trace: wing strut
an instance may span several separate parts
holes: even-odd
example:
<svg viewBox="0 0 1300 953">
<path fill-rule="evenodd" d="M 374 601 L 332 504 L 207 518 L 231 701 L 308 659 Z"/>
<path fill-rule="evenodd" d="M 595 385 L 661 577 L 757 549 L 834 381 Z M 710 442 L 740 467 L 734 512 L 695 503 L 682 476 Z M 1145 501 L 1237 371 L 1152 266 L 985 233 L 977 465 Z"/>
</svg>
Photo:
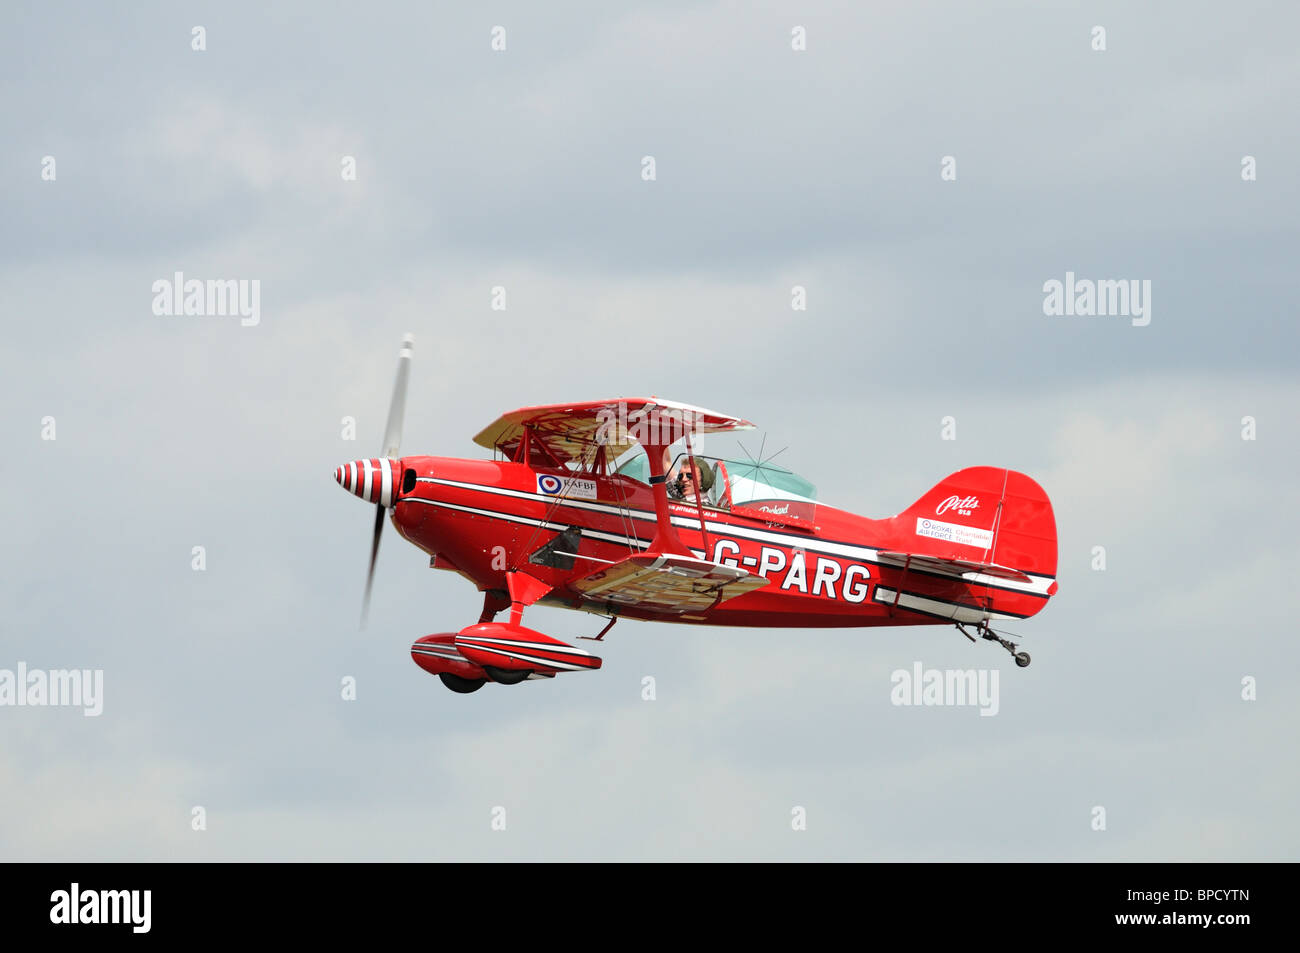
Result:
<svg viewBox="0 0 1300 953">
<path fill-rule="evenodd" d="M 712 549 L 706 529 L 706 523 L 702 503 L 702 496 L 700 475 L 696 464 L 690 437 L 690 430 L 686 429 L 685 438 L 687 450 L 687 460 L 693 475 L 692 483 L 700 521 L 700 528 L 706 559 Z"/>
<path fill-rule="evenodd" d="M 673 554 L 694 558 L 694 554 L 683 543 L 671 523 L 666 484 L 664 454 L 672 442 L 662 443 L 657 440 L 641 442 L 647 454 L 651 476 L 649 481 L 653 494 L 656 518 L 656 534 L 646 552 L 652 554 Z M 657 432 L 660 428 L 656 426 L 650 429 Z"/>
</svg>

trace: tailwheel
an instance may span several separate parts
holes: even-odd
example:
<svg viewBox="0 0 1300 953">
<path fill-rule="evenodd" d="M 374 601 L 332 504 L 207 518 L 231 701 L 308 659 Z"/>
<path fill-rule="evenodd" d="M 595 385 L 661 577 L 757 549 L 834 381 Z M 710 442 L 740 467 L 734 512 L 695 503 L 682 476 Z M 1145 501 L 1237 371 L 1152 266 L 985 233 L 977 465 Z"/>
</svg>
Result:
<svg viewBox="0 0 1300 953">
<path fill-rule="evenodd" d="M 1031 658 L 1028 652 L 1018 651 L 1018 644 L 1004 638 L 989 627 L 984 623 L 979 623 L 975 628 L 975 632 L 984 640 L 997 642 L 1012 655 L 1018 667 L 1024 668 L 1030 666 Z M 962 623 L 955 623 L 957 629 L 972 642 L 976 641 L 976 636 L 971 634 Z"/>
<path fill-rule="evenodd" d="M 486 679 L 469 679 L 450 673 L 439 673 L 439 678 L 447 688 L 457 693 L 467 694 L 477 691 L 485 684 Z"/>
</svg>

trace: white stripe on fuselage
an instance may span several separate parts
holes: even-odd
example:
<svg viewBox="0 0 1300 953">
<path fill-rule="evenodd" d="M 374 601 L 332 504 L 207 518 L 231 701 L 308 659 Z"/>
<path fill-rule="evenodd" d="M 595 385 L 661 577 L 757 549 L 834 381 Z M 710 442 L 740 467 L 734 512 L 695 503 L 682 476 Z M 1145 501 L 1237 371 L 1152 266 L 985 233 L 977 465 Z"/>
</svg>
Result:
<svg viewBox="0 0 1300 953">
<path fill-rule="evenodd" d="M 398 503 L 416 503 L 483 516 L 559 532 L 569 528 L 570 524 L 545 521 L 503 512 L 407 496 L 400 499 Z M 648 548 L 649 542 L 584 527 L 580 527 L 583 537 L 623 545 L 633 544 L 641 549 Z"/>
<path fill-rule="evenodd" d="M 878 549 L 828 541 L 815 537 L 796 536 L 706 519 L 705 526 L 708 533 L 776 544 L 791 548 L 881 565 L 894 570 L 901 567 L 878 560 Z M 472 490 L 494 495 L 562 505 L 609 515 L 625 516 L 653 523 L 656 518 L 652 511 L 568 499 L 558 500 L 553 496 L 422 476 L 418 482 Z M 1045 596 L 1053 581 L 1051 578 L 1030 573 L 1031 582 L 1027 584 L 1014 580 L 972 573 L 939 573 L 944 576 L 975 584 Z M 546 528 L 566 529 L 569 524 L 558 524 L 515 517 L 511 514 L 455 506 L 451 508 L 482 513 Z M 679 516 L 671 516 L 671 525 L 698 530 L 700 520 Z M 581 527 L 584 534 L 620 543 L 629 542 L 626 538 Z M 640 548 L 648 548 L 648 543 L 638 541 Z M 935 570 L 927 569 L 925 574 L 933 574 Z M 418 500 L 427 504 L 435 501 Z"/>
</svg>

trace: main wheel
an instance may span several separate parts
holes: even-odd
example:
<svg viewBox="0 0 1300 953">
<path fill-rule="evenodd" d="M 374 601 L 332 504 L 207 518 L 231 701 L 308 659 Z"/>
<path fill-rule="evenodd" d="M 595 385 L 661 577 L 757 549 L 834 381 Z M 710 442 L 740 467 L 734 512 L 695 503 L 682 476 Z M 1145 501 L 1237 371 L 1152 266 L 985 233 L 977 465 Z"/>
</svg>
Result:
<svg viewBox="0 0 1300 953">
<path fill-rule="evenodd" d="M 500 684 L 507 685 L 512 685 L 517 684 L 527 679 L 530 672 L 526 670 L 510 670 L 494 667 L 484 666 L 484 670 L 492 680 Z"/>
<path fill-rule="evenodd" d="M 486 679 L 469 679 L 450 673 L 439 673 L 439 677 L 445 686 L 454 692 L 465 694 L 475 692 L 485 684 Z"/>
<path fill-rule="evenodd" d="M 1030 655 L 1025 652 L 1019 652 L 1014 656 L 1017 667 L 1026 667 L 1030 665 L 1031 659 Z"/>
</svg>

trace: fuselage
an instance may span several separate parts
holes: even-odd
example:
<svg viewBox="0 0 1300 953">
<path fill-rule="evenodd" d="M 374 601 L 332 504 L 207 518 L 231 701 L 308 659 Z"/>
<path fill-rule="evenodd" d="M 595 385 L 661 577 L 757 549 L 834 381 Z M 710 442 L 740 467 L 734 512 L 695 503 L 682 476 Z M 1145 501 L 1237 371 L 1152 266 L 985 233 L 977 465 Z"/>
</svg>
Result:
<svg viewBox="0 0 1300 953">
<path fill-rule="evenodd" d="M 432 566 L 461 573 L 481 591 L 505 593 L 507 573 L 526 565 L 529 574 L 554 587 L 543 603 L 599 613 L 691 624 L 779 627 L 834 627 L 933 624 L 993 618 L 1024 618 L 1039 612 L 1054 589 L 1053 576 L 1030 574 L 1028 582 L 903 568 L 880 561 L 879 553 L 907 548 L 907 525 L 897 518 L 869 519 L 818 503 L 813 521 L 783 522 L 779 512 L 760 514 L 689 502 L 669 503 L 670 520 L 682 542 L 698 557 L 744 569 L 768 579 L 768 585 L 701 611 L 673 616 L 585 599 L 568 584 L 651 546 L 657 524 L 653 494 L 647 483 L 619 474 L 577 474 L 564 468 L 546 469 L 518 462 L 411 456 L 400 460 L 401 485 L 395 488 L 391 521 L 402 536 L 430 555 Z M 581 532 L 568 567 L 530 562 L 530 556 L 571 527 Z M 898 604 L 901 591 L 912 608 Z M 563 485 L 562 494 L 546 490 Z"/>
</svg>

